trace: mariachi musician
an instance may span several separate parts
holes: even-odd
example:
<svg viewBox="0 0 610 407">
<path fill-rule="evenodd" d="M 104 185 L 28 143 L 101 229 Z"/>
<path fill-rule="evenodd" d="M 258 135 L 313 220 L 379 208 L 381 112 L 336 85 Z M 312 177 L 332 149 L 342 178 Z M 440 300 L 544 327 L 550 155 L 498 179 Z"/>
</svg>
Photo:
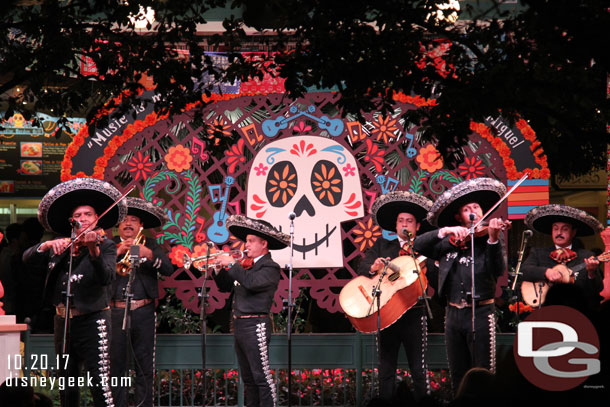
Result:
<svg viewBox="0 0 610 407">
<path fill-rule="evenodd" d="M 575 237 L 582 236 L 589 236 L 600 232 L 604 228 L 599 221 L 582 210 L 565 205 L 549 204 L 532 209 L 527 214 L 524 221 L 526 226 L 541 233 L 551 235 L 553 246 L 544 248 L 532 248 L 529 255 L 522 265 L 521 270 L 523 274 L 522 291 L 525 302 L 533 306 L 540 306 L 545 300 L 545 295 L 550 283 L 574 283 L 572 287 L 563 286 L 580 298 L 564 298 L 558 300 L 566 305 L 572 302 L 577 308 L 588 307 L 590 312 L 597 308 L 601 298 L 598 294 L 602 287 L 602 280 L 599 268 L 599 262 L 591 251 L 585 249 Z"/>
<path fill-rule="evenodd" d="M 136 404 L 145 407 L 151 407 L 153 403 L 154 354 L 156 321 L 155 300 L 158 296 L 158 274 L 169 276 L 174 270 L 167 255 L 154 239 L 144 237 L 143 233 L 144 229 L 157 228 L 163 225 L 167 219 L 162 208 L 140 198 L 127 198 L 127 217 L 118 225 L 119 235 L 113 239 L 117 245 L 117 258 L 116 277 L 112 284 L 112 295 L 111 308 L 112 312 L 111 377 L 120 377 L 127 376 L 126 372 L 130 351 L 133 351 L 136 371 Z M 132 278 L 130 312 L 131 321 L 128 338 L 123 326 L 126 303 L 126 288 L 131 275 Z M 116 407 L 127 407 L 127 388 L 123 386 L 112 387 Z M 131 264 L 136 258 L 129 255 L 135 246 L 139 247 L 138 264 Z"/>
<path fill-rule="evenodd" d="M 418 401 L 430 393 L 427 364 L 425 358 L 427 339 L 427 320 L 426 309 L 421 301 L 419 301 L 405 312 L 391 325 L 382 330 L 380 334 L 379 365 L 379 397 L 386 402 L 392 402 L 395 392 L 396 371 L 398 354 L 401 344 L 404 346 L 412 376 L 414 397 Z M 369 276 L 375 275 L 382 271 L 387 262 L 400 256 L 413 255 L 411 245 L 432 205 L 430 200 L 421 195 L 405 191 L 394 191 L 378 197 L 372 205 L 371 212 L 374 219 L 381 228 L 396 233 L 398 239 L 390 240 L 379 238 L 366 252 L 358 268 L 358 274 Z M 432 263 L 429 269 L 436 269 Z M 380 312 L 383 316 L 383 307 Z M 426 268 L 424 263 L 422 270 Z"/>
<path fill-rule="evenodd" d="M 269 348 L 271 329 L 270 311 L 274 296 L 281 278 L 281 268 L 272 258 L 269 250 L 279 250 L 287 247 L 290 239 L 288 235 L 280 232 L 266 221 L 251 219 L 241 215 L 232 215 L 227 218 L 226 224 L 229 231 L 237 238 L 245 243 L 247 257 L 241 262 L 236 262 L 234 258 L 228 254 L 220 255 L 217 260 L 218 265 L 224 267 L 213 275 L 220 291 L 232 292 L 232 313 L 235 349 L 241 373 L 245 386 L 245 406 L 258 407 L 272 407 L 278 405 L 275 387 L 269 365 Z"/>
<path fill-rule="evenodd" d="M 43 242 L 28 249 L 23 256 L 25 265 L 49 265 L 45 286 L 45 298 L 49 297 L 57 312 L 54 323 L 54 333 L 56 353 L 61 355 L 65 346 L 67 357 L 67 367 L 59 366 L 60 372 L 66 379 L 84 376 L 80 371 L 82 364 L 93 379 L 91 390 L 95 407 L 113 406 L 112 394 L 108 385 L 109 371 L 108 343 L 111 329 L 108 290 L 115 273 L 116 245 L 106 237 L 102 229 L 110 229 L 125 216 L 127 209 L 119 191 L 107 182 L 91 178 L 76 178 L 55 186 L 41 200 L 38 211 L 39 221 L 45 229 L 64 237 Z M 73 385 L 60 391 L 62 406 L 76 407 L 80 405 L 79 386 Z M 70 266 L 71 266 L 70 289 L 71 297 L 66 299 Z M 63 342 L 66 317 L 69 321 L 65 345 Z M 81 238 L 73 242 L 67 237 L 72 234 Z M 97 217 L 111 208 L 103 217 Z"/>
<path fill-rule="evenodd" d="M 495 372 L 495 308 L 494 301 L 497 279 L 507 269 L 499 233 L 508 225 L 499 218 L 490 219 L 488 226 L 475 231 L 474 248 L 474 274 L 475 298 L 474 338 L 473 334 L 472 303 L 472 271 L 470 239 L 470 226 L 478 223 L 506 192 L 506 187 L 499 181 L 488 178 L 474 178 L 457 184 L 443 193 L 435 202 L 428 216 L 428 222 L 440 228 L 419 236 L 415 239 L 414 248 L 424 255 L 439 261 L 438 284 L 438 294 L 447 300 L 445 324 L 445 340 L 453 391 L 455 395 L 465 373 L 472 367 L 481 367 Z"/>
</svg>

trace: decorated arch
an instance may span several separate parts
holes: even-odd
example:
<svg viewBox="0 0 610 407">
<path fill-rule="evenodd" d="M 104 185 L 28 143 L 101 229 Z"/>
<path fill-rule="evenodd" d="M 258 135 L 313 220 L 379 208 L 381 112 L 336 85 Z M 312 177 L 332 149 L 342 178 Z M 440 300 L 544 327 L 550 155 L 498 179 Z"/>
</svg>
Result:
<svg viewBox="0 0 610 407">
<path fill-rule="evenodd" d="M 175 288 L 178 297 L 189 310 L 198 311 L 196 288 L 202 284 L 201 273 L 183 268 L 183 255 L 197 256 L 203 253 L 206 240 L 226 249 L 240 249 L 244 245 L 228 233 L 224 223 L 228 214 L 241 214 L 266 220 L 287 233 L 290 228 L 289 214 L 294 211 L 294 264 L 293 297 L 304 289 L 320 308 L 339 313 L 338 294 L 342 286 L 356 275 L 357 265 L 364 251 L 380 237 L 395 238 L 390 232 L 381 230 L 371 219 L 370 209 L 375 197 L 392 190 L 408 190 L 433 199 L 454 184 L 470 178 L 486 176 L 498 179 L 510 186 L 528 170 L 530 176 L 498 210 L 508 219 L 520 219 L 532 207 L 548 202 L 548 179 L 550 175 L 544 153 L 534 133 L 525 120 L 520 120 L 512 127 L 500 117 L 488 117 L 483 124 L 472 122 L 470 140 L 461 152 L 459 166 L 449 169 L 440 157 L 434 144 L 422 141 L 419 123 L 408 123 L 401 118 L 406 110 L 436 103 L 419 97 L 396 95 L 393 111 L 386 115 L 376 112 L 365 114 L 363 123 L 348 115 L 343 118 L 337 106 L 338 93 L 312 92 L 297 100 L 290 100 L 280 93 L 269 93 L 257 88 L 258 94 L 239 93 L 215 95 L 204 104 L 191 105 L 181 114 L 170 118 L 158 116 L 147 106 L 135 107 L 133 114 L 112 119 L 106 129 L 96 129 L 90 136 L 87 128 L 82 129 L 69 147 L 62 168 L 62 180 L 83 176 L 103 178 L 123 190 L 135 183 L 141 197 L 165 209 L 170 221 L 156 232 L 158 241 L 166 246 L 176 270 L 173 275 L 160 283 L 162 288 Z M 218 291 L 214 281 L 210 280 L 209 312 L 222 308 L 228 295 Z M 288 279 L 285 271 L 274 299 L 273 312 L 278 312 L 288 294 Z M 287 264 L 290 256 L 287 250 L 272 254 L 281 266 Z"/>
</svg>

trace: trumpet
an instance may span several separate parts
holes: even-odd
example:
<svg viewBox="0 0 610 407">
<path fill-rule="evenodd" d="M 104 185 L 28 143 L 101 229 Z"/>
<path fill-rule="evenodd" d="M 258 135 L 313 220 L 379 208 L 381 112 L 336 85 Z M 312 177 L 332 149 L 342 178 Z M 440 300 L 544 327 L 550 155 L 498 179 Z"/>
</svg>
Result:
<svg viewBox="0 0 610 407">
<path fill-rule="evenodd" d="M 209 255 L 204 255 L 196 257 L 191 257 L 187 254 L 183 254 L 183 267 L 186 269 L 190 268 L 190 266 L 194 264 L 208 259 L 208 266 L 215 268 L 218 268 L 217 259 L 220 255 L 224 255 L 227 254 L 234 257 L 236 261 L 240 261 L 244 259 L 248 250 L 233 250 L 229 251 L 220 251 Z M 195 265 L 196 268 L 201 271 L 206 265 Z"/>
<path fill-rule="evenodd" d="M 130 255 L 129 250 L 125 255 L 122 260 L 118 262 L 116 266 L 116 271 L 118 275 L 125 276 L 130 273 L 131 266 Z M 146 240 L 142 233 L 143 231 L 143 227 L 140 228 L 136 236 L 135 236 L 133 245 L 145 244 Z"/>
</svg>

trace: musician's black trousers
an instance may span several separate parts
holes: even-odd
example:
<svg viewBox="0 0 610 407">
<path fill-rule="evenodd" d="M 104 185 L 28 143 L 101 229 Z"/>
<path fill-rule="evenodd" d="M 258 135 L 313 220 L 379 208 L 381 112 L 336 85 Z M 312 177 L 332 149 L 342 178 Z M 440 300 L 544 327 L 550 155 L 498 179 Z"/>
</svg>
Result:
<svg viewBox="0 0 610 407">
<path fill-rule="evenodd" d="M 131 311 L 130 345 L 128 344 L 126 332 L 122 328 L 125 308 L 112 308 L 112 325 L 111 358 L 111 376 L 116 378 L 119 385 L 121 377 L 129 376 L 126 372 L 127 364 L 133 357 L 136 374 L 136 387 L 135 391 L 136 405 L 143 407 L 153 407 L 153 391 L 155 348 L 155 327 L 156 323 L 155 302 L 146 305 Z M 126 407 L 128 403 L 128 388 L 124 386 L 112 386 L 113 395 L 116 407 Z"/>
<path fill-rule="evenodd" d="M 427 320 L 425 308 L 421 305 L 417 305 L 409 310 L 392 325 L 381 331 L 380 339 L 379 386 L 379 397 L 391 403 L 395 393 L 396 374 L 398 353 L 401 343 L 404 347 L 413 381 L 413 389 L 414 397 L 418 401 L 430 392 L 427 364 L 425 358 L 427 343 Z"/>
<path fill-rule="evenodd" d="M 461 309 L 451 306 L 447 306 L 445 324 L 445 341 L 453 392 L 455 394 L 466 372 L 473 367 L 483 367 L 495 373 L 495 304 L 476 306 L 475 315 L 475 336 L 473 344 L 472 325 L 472 308 L 466 307 Z"/>
<path fill-rule="evenodd" d="M 241 373 L 245 387 L 245 406 L 250 407 L 273 407 L 277 405 L 275 386 L 270 370 L 268 349 L 271 337 L 271 322 L 269 317 L 257 318 L 234 319 L 234 333 L 235 349 Z"/>
<path fill-rule="evenodd" d="M 65 379 L 65 389 L 60 392 L 62 407 L 80 407 L 79 377 L 82 381 L 80 386 L 89 387 L 91 392 L 95 407 L 106 407 L 113 406 L 112 394 L 109 385 L 109 374 L 110 364 L 108 356 L 111 325 L 110 320 L 110 310 L 105 310 L 71 318 L 69 322 L 68 343 L 66 348 L 67 352 L 68 364 L 66 370 L 61 369 L 60 373 Z M 62 350 L 64 319 L 56 315 L 54 322 L 54 337 L 56 354 L 60 355 Z M 69 386 L 71 379 L 76 384 Z M 60 364 L 64 363 L 65 359 L 60 359 Z M 81 372 L 84 365 L 86 373 Z"/>
</svg>

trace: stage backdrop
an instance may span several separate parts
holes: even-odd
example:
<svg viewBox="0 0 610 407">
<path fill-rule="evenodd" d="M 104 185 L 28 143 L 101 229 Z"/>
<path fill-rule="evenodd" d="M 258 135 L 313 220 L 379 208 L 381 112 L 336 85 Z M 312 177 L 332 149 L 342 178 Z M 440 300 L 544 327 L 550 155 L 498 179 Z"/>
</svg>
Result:
<svg viewBox="0 0 610 407">
<path fill-rule="evenodd" d="M 512 128 L 500 117 L 490 117 L 483 123 L 471 123 L 472 132 L 459 166 L 449 170 L 432 143 L 422 143 L 418 123 L 405 122 L 401 117 L 406 110 L 434 103 L 416 96 L 396 95 L 393 113 L 385 115 L 377 112 L 366 115 L 364 124 L 349 116 L 343 117 L 336 106 L 339 95 L 331 92 L 312 92 L 297 100 L 290 100 L 278 93 L 261 94 L 265 90 L 259 89 L 255 95 L 240 93 L 214 95 L 203 104 L 190 105 L 182 114 L 169 118 L 157 116 L 148 106 L 136 106 L 133 113 L 112 119 L 108 128 L 95 130 L 90 138 L 88 128 L 82 129 L 68 148 L 62 167 L 63 181 L 80 175 L 105 179 L 123 190 L 135 183 L 141 197 L 165 208 L 170 220 L 157 234 L 158 241 L 166 245 L 171 259 L 177 268 L 173 275 L 160 283 L 162 288 L 175 287 L 177 295 L 190 310 L 199 311 L 196 290 L 202 283 L 200 272 L 183 269 L 182 255 L 197 256 L 203 253 L 204 243 L 209 240 L 224 248 L 239 249 L 245 246 L 228 233 L 225 224 L 228 214 L 241 214 L 268 221 L 288 234 L 290 227 L 289 214 L 294 211 L 294 264 L 293 298 L 304 288 L 320 308 L 339 313 L 338 294 L 342 286 L 356 275 L 355 269 L 364 252 L 380 237 L 395 238 L 390 232 L 380 230 L 369 214 L 375 197 L 394 190 L 408 190 L 434 199 L 452 185 L 474 177 L 494 177 L 510 186 L 528 170 L 532 175 L 498 210 L 498 215 L 519 220 L 533 206 L 548 203 L 548 169 L 545 156 L 533 130 L 522 119 Z M 211 279 L 209 313 L 223 307 L 228 295 L 218 291 Z M 288 294 L 288 278 L 284 271 L 272 310 L 277 313 Z M 288 251 L 273 252 L 274 259 L 283 266 L 289 262 Z"/>
</svg>

